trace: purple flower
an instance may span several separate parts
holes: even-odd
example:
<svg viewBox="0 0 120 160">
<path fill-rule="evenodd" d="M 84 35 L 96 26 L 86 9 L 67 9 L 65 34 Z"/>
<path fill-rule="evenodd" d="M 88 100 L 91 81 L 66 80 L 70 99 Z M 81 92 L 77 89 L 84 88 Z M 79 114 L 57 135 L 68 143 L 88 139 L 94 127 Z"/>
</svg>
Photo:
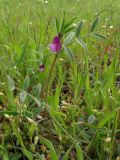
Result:
<svg viewBox="0 0 120 160">
<path fill-rule="evenodd" d="M 42 72 L 43 72 L 45 68 L 44 64 L 41 64 L 39 67 L 39 71 Z"/>
<path fill-rule="evenodd" d="M 58 36 L 54 37 L 53 41 L 50 45 L 50 50 L 55 53 L 61 52 L 60 51 L 62 47 L 61 40 L 60 42 L 60 38 L 61 37 Z"/>
</svg>

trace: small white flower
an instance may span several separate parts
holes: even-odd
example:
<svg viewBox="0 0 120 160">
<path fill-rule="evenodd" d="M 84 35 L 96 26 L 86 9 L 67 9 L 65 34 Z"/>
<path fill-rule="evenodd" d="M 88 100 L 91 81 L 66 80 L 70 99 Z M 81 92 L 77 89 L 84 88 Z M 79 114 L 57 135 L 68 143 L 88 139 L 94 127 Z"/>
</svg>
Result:
<svg viewBox="0 0 120 160">
<path fill-rule="evenodd" d="M 43 3 L 48 4 L 48 1 L 47 0 Z"/>
<path fill-rule="evenodd" d="M 110 29 L 113 29 L 114 27 L 115 26 L 110 26 Z"/>
<path fill-rule="evenodd" d="M 73 27 L 76 27 L 78 25 L 75 23 L 73 23 Z"/>
<path fill-rule="evenodd" d="M 15 65 L 14 67 L 15 71 L 17 68 Z"/>
</svg>

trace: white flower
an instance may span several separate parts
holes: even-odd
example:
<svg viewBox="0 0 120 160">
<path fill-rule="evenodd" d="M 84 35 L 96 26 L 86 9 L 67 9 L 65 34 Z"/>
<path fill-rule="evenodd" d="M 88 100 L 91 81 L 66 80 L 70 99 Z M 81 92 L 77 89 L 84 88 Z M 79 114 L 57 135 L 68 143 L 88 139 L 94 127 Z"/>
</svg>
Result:
<svg viewBox="0 0 120 160">
<path fill-rule="evenodd" d="M 48 4 L 48 1 L 47 0 L 43 3 Z"/>
<path fill-rule="evenodd" d="M 16 71 L 17 67 L 16 66 L 13 67 Z"/>
<path fill-rule="evenodd" d="M 72 24 L 74 28 L 75 27 L 78 25 L 75 23 Z"/>
<path fill-rule="evenodd" d="M 110 29 L 113 29 L 114 27 L 115 26 L 110 26 Z"/>
</svg>

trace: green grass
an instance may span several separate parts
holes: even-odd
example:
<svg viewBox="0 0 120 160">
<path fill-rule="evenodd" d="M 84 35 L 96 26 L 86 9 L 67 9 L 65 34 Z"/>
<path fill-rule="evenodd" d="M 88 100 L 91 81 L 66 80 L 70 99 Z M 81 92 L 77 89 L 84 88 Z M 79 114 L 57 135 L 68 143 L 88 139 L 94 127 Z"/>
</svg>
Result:
<svg viewBox="0 0 120 160">
<path fill-rule="evenodd" d="M 120 40 L 120 26 L 119 22 L 120 16 L 120 7 L 119 0 L 70 0 L 49 0 L 46 5 L 43 0 L 4 0 L 0 2 L 0 92 L 0 159 L 5 160 L 56 160 L 60 159 L 65 160 L 71 159 L 72 160 L 120 160 L 120 119 Z M 57 34 L 55 21 L 55 17 L 58 18 L 59 24 L 62 20 L 64 10 L 66 15 L 66 21 L 68 22 L 76 16 L 75 23 L 77 26 L 83 19 L 84 21 L 81 33 L 82 44 L 75 42 L 68 46 L 72 51 L 66 50 L 62 50 L 57 56 L 49 51 L 49 45 Z M 90 32 L 90 28 L 96 17 L 99 17 L 99 21 L 95 28 L 94 32 Z M 39 72 L 39 67 L 42 63 L 46 66 L 44 72 Z M 95 37 L 93 33 L 97 33 L 107 38 L 105 39 L 99 36 Z M 64 43 L 68 35 L 67 33 L 62 39 Z M 53 66 L 54 59 L 56 61 Z M 51 69 L 52 64 L 53 68 Z"/>
</svg>

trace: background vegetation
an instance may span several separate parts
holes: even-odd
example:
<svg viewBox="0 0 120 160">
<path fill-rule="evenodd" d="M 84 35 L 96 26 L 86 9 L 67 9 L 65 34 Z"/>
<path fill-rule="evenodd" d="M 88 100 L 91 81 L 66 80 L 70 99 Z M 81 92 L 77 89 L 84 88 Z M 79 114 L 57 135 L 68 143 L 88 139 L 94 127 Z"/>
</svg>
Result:
<svg viewBox="0 0 120 160">
<path fill-rule="evenodd" d="M 120 12 L 120 5 L 119 0 L 50 0 L 46 1 L 42 0 L 1 0 L 0 3 L 0 157 L 4 160 L 59 160 L 65 160 L 69 159 L 74 160 L 120 160 L 120 123 L 119 119 L 120 99 Z M 63 50 L 58 55 L 57 60 L 50 75 L 50 69 L 56 54 L 50 52 L 49 45 L 57 33 L 56 29 L 55 16 L 61 25 L 63 17 L 63 11 L 65 11 L 67 22 L 74 18 L 73 26 L 75 31 L 79 23 L 83 20 L 83 26 L 81 32 L 82 41 L 80 44 L 74 43 L 70 45 L 74 59 Z M 90 33 L 91 26 L 95 21 L 96 17 L 99 17 L 99 21 L 93 33 L 89 36 L 85 36 Z M 41 64 L 45 67 L 43 73 L 38 69 Z M 67 33 L 63 38 L 63 42 L 66 41 Z"/>
</svg>

